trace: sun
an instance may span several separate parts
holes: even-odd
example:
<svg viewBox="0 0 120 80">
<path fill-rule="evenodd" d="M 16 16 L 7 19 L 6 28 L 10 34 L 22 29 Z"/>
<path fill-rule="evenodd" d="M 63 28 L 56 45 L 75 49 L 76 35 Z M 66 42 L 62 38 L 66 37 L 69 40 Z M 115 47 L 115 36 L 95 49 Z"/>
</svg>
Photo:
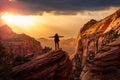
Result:
<svg viewBox="0 0 120 80">
<path fill-rule="evenodd" d="M 33 25 L 33 21 L 32 17 L 26 16 L 17 15 L 11 14 L 7 12 L 1 16 L 1 18 L 3 21 L 5 23 L 9 25 L 12 25 L 22 27 L 28 27 Z"/>
<path fill-rule="evenodd" d="M 13 2 L 17 0 L 9 0 L 9 2 Z"/>
</svg>

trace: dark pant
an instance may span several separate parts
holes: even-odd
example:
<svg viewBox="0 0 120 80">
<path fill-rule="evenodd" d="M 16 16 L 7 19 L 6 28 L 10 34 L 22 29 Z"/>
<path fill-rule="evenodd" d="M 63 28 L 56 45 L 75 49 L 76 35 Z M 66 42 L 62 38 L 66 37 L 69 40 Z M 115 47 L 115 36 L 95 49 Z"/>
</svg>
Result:
<svg viewBox="0 0 120 80">
<path fill-rule="evenodd" d="M 58 50 L 59 48 L 59 42 L 55 42 L 55 50 Z"/>
</svg>

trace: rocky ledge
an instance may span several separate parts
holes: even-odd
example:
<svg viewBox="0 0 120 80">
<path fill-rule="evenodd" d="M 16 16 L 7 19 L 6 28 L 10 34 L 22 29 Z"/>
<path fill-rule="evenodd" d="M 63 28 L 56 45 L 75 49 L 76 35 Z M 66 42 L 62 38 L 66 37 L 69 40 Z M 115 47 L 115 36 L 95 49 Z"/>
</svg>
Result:
<svg viewBox="0 0 120 80">
<path fill-rule="evenodd" d="M 24 64 L 14 67 L 12 71 L 11 75 L 13 79 L 14 80 L 68 80 L 69 76 L 71 72 L 72 65 L 70 60 L 69 59 L 68 55 L 66 54 L 67 53 L 61 50 L 56 50 L 58 51 L 53 51 L 49 53 L 41 55 L 36 57 L 30 61 Z"/>
</svg>

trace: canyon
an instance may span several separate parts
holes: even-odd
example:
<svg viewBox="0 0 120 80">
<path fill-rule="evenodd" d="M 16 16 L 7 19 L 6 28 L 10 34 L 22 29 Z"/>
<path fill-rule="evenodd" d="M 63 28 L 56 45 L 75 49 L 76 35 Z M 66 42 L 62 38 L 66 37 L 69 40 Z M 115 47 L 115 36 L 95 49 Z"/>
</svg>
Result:
<svg viewBox="0 0 120 80">
<path fill-rule="evenodd" d="M 72 61 L 73 63 L 73 80 L 119 80 L 120 78 L 119 74 L 120 72 L 120 50 L 120 30 L 120 10 L 117 11 L 111 15 L 99 21 L 97 21 L 93 19 L 91 20 L 83 26 L 80 31 L 78 37 L 78 41 L 76 53 Z"/>
<path fill-rule="evenodd" d="M 68 53 L 62 49 L 54 50 L 44 54 L 42 54 L 42 48 L 41 43 L 35 40 L 35 39 L 24 34 L 17 34 L 12 31 L 7 25 L 0 27 L 0 29 L 1 35 L 0 33 L 2 43 L 5 47 L 7 52 L 10 53 L 18 54 L 23 55 L 33 53 L 38 56 L 33 57 L 28 61 L 26 62 L 12 67 L 12 70 L 10 74 L 9 74 L 13 80 L 22 80 L 20 79 L 27 80 L 120 80 L 120 30 L 120 10 L 117 11 L 111 15 L 99 21 L 92 19 L 82 27 L 78 35 L 76 48 L 75 54 L 68 56 Z M 2 74 L 0 72 L 0 79 L 3 80 L 2 78 Z"/>
<path fill-rule="evenodd" d="M 40 55 L 42 52 L 42 47 L 40 42 L 29 36 L 25 34 L 18 34 L 12 31 L 12 29 L 7 25 L 2 25 L 4 26 L 0 26 L 0 37 L 1 41 L 5 48 L 7 52 L 8 53 L 12 54 L 21 55 L 23 55 L 21 56 L 29 54 Z"/>
</svg>

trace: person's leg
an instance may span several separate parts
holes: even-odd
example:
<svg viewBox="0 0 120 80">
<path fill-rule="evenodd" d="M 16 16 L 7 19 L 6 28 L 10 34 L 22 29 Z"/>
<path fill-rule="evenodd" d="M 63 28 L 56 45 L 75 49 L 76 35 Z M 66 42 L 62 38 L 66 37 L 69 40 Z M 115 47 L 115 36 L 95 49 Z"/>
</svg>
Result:
<svg viewBox="0 0 120 80">
<path fill-rule="evenodd" d="M 58 43 L 58 50 L 59 48 L 59 41 Z"/>
<path fill-rule="evenodd" d="M 57 43 L 55 41 L 55 50 L 57 50 Z"/>
</svg>

